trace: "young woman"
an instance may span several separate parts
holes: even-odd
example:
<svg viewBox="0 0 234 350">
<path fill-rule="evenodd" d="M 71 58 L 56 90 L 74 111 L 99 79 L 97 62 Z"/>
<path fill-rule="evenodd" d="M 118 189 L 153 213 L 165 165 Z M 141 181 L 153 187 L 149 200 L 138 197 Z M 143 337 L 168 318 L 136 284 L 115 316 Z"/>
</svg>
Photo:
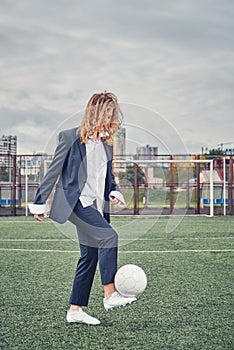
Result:
<svg viewBox="0 0 234 350">
<path fill-rule="evenodd" d="M 30 206 L 30 210 L 36 220 L 42 221 L 40 215 L 46 212 L 46 201 L 57 181 L 56 188 L 50 212 L 50 219 L 63 224 L 67 219 L 76 225 L 80 247 L 80 255 L 74 279 L 70 302 L 70 308 L 67 313 L 67 321 L 96 325 L 101 323 L 98 319 L 92 317 L 82 310 L 82 306 L 87 306 L 98 260 L 102 283 L 104 287 L 104 297 L 103 302 L 106 310 L 132 303 L 137 298 L 127 298 L 122 296 L 115 290 L 114 277 L 117 270 L 117 255 L 118 237 L 116 232 L 110 225 L 109 204 L 110 200 L 114 204 L 118 203 L 124 205 L 124 199 L 115 181 L 112 171 L 112 165 L 113 151 L 112 142 L 114 134 L 120 127 L 120 111 L 116 96 L 108 92 L 94 94 L 88 102 L 82 122 L 80 127 L 63 131 L 59 135 L 59 142 L 55 152 L 53 160 L 37 191 L 34 203 Z"/>
</svg>

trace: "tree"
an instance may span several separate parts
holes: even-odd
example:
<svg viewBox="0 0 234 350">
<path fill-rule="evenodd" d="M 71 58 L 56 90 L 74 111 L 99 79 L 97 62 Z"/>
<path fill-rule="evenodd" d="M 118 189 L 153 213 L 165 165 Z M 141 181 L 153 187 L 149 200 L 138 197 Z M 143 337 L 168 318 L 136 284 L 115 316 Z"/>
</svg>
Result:
<svg viewBox="0 0 234 350">
<path fill-rule="evenodd" d="M 209 152 L 210 155 L 224 155 L 225 153 L 222 149 L 218 148 L 218 149 L 213 148 L 215 149 L 210 149 Z"/>
<path fill-rule="evenodd" d="M 127 172 L 123 172 L 119 173 L 119 179 L 122 180 L 126 180 L 130 182 L 132 184 L 134 184 L 134 166 L 130 165 L 131 166 L 127 166 L 126 171 Z M 146 178 L 145 174 L 143 170 L 140 166 L 137 165 L 137 183 L 138 187 L 140 185 L 146 184 Z"/>
</svg>

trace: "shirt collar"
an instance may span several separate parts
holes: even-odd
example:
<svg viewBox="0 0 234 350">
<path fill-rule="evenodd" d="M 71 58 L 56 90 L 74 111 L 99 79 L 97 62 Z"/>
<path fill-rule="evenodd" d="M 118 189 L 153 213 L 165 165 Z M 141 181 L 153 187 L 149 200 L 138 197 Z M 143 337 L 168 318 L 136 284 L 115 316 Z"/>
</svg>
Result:
<svg viewBox="0 0 234 350">
<path fill-rule="evenodd" d="M 102 142 L 101 138 L 100 137 L 95 140 L 91 135 L 88 139 L 88 142 L 91 143 L 98 144 Z"/>
<path fill-rule="evenodd" d="M 95 140 L 94 140 L 93 136 L 89 136 L 88 141 L 91 141 L 93 143 L 101 143 L 102 141 L 102 137 L 109 136 L 109 134 L 107 131 L 103 133 L 100 133 L 98 138 Z"/>
</svg>

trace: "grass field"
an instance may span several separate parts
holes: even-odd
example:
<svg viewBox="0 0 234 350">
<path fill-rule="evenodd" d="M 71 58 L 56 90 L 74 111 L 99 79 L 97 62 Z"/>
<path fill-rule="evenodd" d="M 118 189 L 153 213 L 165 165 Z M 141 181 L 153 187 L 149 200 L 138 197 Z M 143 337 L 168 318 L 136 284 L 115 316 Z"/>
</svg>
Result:
<svg viewBox="0 0 234 350">
<path fill-rule="evenodd" d="M 1 349 L 93 349 L 122 350 L 126 349 L 205 350 L 234 350 L 234 302 L 234 274 L 233 270 L 234 254 L 234 217 L 184 217 L 170 233 L 166 229 L 169 217 L 156 218 L 144 217 L 112 217 L 112 225 L 120 231 L 119 266 L 129 263 L 140 265 L 146 272 L 149 286 L 134 305 L 106 312 L 102 306 L 102 288 L 98 270 L 96 274 L 88 309 L 90 314 L 99 318 L 103 324 L 95 327 L 78 324 L 67 324 L 65 318 L 74 273 L 79 253 L 78 244 L 66 236 L 48 218 L 39 224 L 30 217 L 0 218 L 1 291 Z M 126 230 L 127 240 L 123 237 Z M 143 235 L 139 235 L 141 228 Z"/>
</svg>

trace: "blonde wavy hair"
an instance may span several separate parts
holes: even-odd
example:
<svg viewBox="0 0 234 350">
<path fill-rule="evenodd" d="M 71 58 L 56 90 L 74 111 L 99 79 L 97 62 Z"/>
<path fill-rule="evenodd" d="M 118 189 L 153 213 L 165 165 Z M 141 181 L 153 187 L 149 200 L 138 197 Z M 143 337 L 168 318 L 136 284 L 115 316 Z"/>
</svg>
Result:
<svg viewBox="0 0 234 350">
<path fill-rule="evenodd" d="M 96 137 L 101 137 L 104 142 L 111 144 L 115 133 L 119 128 L 120 130 L 122 115 L 118 104 L 117 97 L 113 93 L 107 92 L 103 92 L 101 93 L 96 93 L 92 95 L 88 102 L 81 125 L 78 130 L 80 137 L 81 143 L 86 143 L 89 137 L 93 136 Z"/>
</svg>

